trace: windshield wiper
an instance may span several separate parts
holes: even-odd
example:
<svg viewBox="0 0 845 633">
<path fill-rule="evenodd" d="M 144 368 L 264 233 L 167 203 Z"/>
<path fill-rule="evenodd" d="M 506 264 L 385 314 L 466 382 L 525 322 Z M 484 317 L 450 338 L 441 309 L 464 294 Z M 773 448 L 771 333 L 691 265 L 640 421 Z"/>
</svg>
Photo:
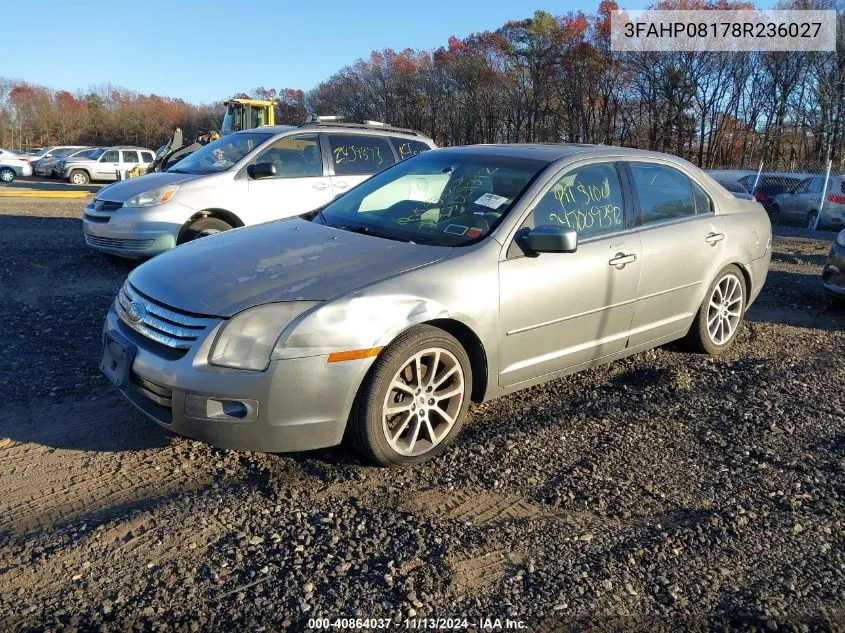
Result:
<svg viewBox="0 0 845 633">
<path fill-rule="evenodd" d="M 365 226 L 352 227 L 344 225 L 338 225 L 333 227 L 343 230 L 355 233 L 363 234 L 381 238 L 404 242 L 411 242 L 411 240 L 394 235 L 377 231 Z"/>
</svg>

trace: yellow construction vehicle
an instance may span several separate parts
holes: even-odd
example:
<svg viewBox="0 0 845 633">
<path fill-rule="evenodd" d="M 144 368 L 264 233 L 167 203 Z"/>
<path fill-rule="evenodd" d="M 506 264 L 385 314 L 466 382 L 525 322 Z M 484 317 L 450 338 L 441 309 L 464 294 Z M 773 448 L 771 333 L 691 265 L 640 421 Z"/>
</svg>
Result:
<svg viewBox="0 0 845 633">
<path fill-rule="evenodd" d="M 275 125 L 275 102 L 267 100 L 260 100 L 243 97 L 238 97 L 224 102 L 226 112 L 219 132 L 215 131 L 200 135 L 193 143 L 184 143 L 181 129 L 177 128 L 170 142 L 159 150 L 155 160 L 145 172 L 162 171 L 202 146 L 220 138 L 220 136 L 239 131 L 252 129 L 264 125 Z"/>
<path fill-rule="evenodd" d="M 264 125 L 275 125 L 275 102 L 271 101 L 245 98 L 236 98 L 225 102 L 226 111 L 221 128 L 222 135 L 243 130 L 252 129 Z"/>
</svg>

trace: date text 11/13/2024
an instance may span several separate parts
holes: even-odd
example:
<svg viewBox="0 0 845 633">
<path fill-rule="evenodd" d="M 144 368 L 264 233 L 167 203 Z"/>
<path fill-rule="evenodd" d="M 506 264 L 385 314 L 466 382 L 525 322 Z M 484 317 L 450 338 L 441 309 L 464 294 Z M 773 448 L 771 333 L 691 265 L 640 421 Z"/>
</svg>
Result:
<svg viewBox="0 0 845 633">
<path fill-rule="evenodd" d="M 307 630 L 363 630 L 386 629 L 427 630 L 455 631 L 462 630 L 502 631 L 513 630 L 528 630 L 528 625 L 523 621 L 518 619 L 504 618 L 481 618 L 473 621 L 468 618 L 455 618 L 411 617 L 399 620 L 387 618 L 312 618 L 307 621 Z"/>
</svg>

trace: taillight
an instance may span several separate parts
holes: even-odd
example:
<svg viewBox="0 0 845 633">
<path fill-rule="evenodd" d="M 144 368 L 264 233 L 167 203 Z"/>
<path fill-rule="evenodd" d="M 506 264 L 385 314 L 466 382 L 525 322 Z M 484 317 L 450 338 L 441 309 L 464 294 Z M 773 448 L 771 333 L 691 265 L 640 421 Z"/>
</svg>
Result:
<svg viewBox="0 0 845 633">
<path fill-rule="evenodd" d="M 827 199 L 828 201 L 837 204 L 845 204 L 845 196 L 833 194 L 828 194 Z"/>
<path fill-rule="evenodd" d="M 755 199 L 759 202 L 764 202 L 768 199 L 762 189 L 758 188 L 754 191 L 754 195 Z"/>
</svg>

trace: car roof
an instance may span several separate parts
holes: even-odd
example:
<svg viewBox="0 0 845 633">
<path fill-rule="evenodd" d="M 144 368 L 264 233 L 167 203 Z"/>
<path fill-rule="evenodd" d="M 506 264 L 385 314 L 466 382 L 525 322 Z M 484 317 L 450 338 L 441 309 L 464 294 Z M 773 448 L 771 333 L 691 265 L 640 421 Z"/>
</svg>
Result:
<svg viewBox="0 0 845 633">
<path fill-rule="evenodd" d="M 279 125 L 266 125 L 255 128 L 235 132 L 231 134 L 242 134 L 258 132 L 276 134 L 293 131 L 314 131 L 334 133 L 359 133 L 405 137 L 412 139 L 419 139 L 425 141 L 433 141 L 428 137 L 412 130 L 407 130 L 390 126 L 380 126 L 340 122 L 334 123 L 322 122 L 318 124 L 308 123 L 301 126 Z"/>
<path fill-rule="evenodd" d="M 572 143 L 534 143 L 530 144 L 486 144 L 444 148 L 437 151 L 482 154 L 520 158 L 530 158 L 544 160 L 551 163 L 566 158 L 576 156 L 591 157 L 618 156 L 628 160 L 640 158 L 670 160 L 687 166 L 687 161 L 675 156 L 658 152 L 616 146 Z"/>
</svg>

